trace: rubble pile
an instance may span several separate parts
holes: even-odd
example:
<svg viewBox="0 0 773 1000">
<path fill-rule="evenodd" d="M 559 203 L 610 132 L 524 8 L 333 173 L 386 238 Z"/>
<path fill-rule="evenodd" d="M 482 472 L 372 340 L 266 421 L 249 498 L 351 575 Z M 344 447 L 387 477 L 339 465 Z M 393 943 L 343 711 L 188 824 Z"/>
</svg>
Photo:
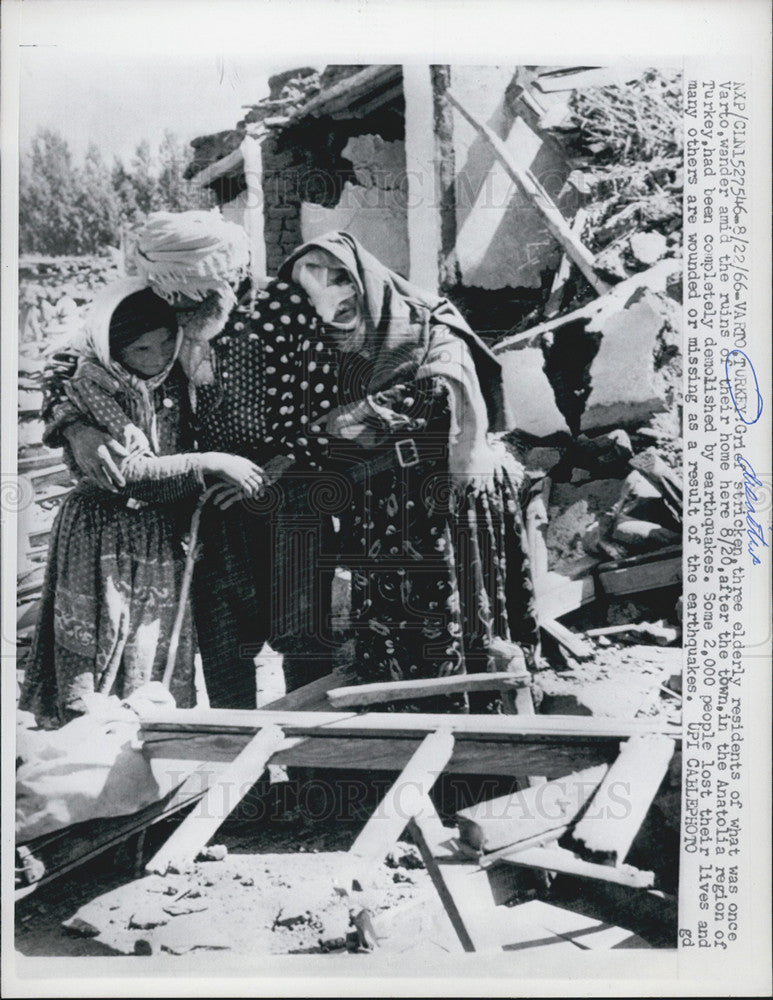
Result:
<svg viewBox="0 0 773 1000">
<path fill-rule="evenodd" d="M 19 337 L 23 356 L 34 356 L 35 352 L 26 348 L 36 343 L 41 350 L 48 350 L 51 346 L 77 330 L 85 307 L 99 288 L 118 275 L 119 252 L 115 251 L 104 256 L 62 257 L 22 257 L 19 262 L 19 304 L 20 314 Z"/>
<path fill-rule="evenodd" d="M 59 450 L 52 450 L 42 445 L 43 425 L 40 415 L 43 399 L 44 371 L 52 355 L 64 348 L 81 330 L 85 309 L 98 289 L 119 275 L 118 251 L 101 256 L 69 257 L 21 257 L 19 264 L 19 311 L 18 478 L 12 502 L 18 515 L 17 608 L 17 672 L 20 676 L 34 630 L 45 569 L 51 527 L 60 503 L 72 487 L 72 478 Z"/>
<path fill-rule="evenodd" d="M 654 265 L 658 260 L 681 255 L 683 170 L 682 156 L 681 77 L 676 74 L 667 77 L 654 69 L 627 85 L 577 89 L 570 100 L 570 114 L 557 130 L 573 158 L 575 169 L 569 180 L 584 200 L 580 237 L 595 255 L 597 265 L 609 280 L 620 280 Z"/>
<path fill-rule="evenodd" d="M 526 468 L 526 518 L 535 576 L 535 589 L 549 667 L 538 679 L 543 711 L 678 717 L 682 698 L 668 683 L 679 672 L 682 502 L 681 469 L 682 356 L 681 352 L 682 252 L 682 146 L 680 77 L 651 70 L 634 80 L 599 86 L 578 86 L 544 126 L 560 143 L 574 168 L 568 179 L 577 208 L 572 230 L 592 257 L 594 271 L 608 290 L 593 289 L 566 255 L 541 312 L 524 318 L 495 349 L 504 367 L 506 391 L 518 430 L 505 440 Z"/>
</svg>

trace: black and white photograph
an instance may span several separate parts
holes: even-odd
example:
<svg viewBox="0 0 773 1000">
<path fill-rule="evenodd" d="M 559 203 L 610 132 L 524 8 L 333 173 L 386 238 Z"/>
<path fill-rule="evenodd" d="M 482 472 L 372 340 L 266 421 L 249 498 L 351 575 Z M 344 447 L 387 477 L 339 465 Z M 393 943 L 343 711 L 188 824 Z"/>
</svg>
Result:
<svg viewBox="0 0 773 1000">
<path fill-rule="evenodd" d="M 10 388 L 18 427 L 3 463 L 4 730 L 16 730 L 6 756 L 4 947 L 29 977 L 66 967 L 109 997 L 162 975 L 161 991 L 227 973 L 234 990 L 283 990 L 282 963 L 326 996 L 325 975 L 366 996 L 400 989 L 399 976 L 446 976 L 468 959 L 509 991 L 554 976 L 567 996 L 606 974 L 609 990 L 663 990 L 645 967 L 688 990 L 683 961 L 727 963 L 755 917 L 747 861 L 735 861 L 749 835 L 753 736 L 748 675 L 766 664 L 770 631 L 735 619 L 768 589 L 771 479 L 758 441 L 770 433 L 763 375 L 771 360 L 745 333 L 748 218 L 741 197 L 747 97 L 740 84 L 696 82 L 684 57 L 581 47 L 560 60 L 520 41 L 507 62 L 499 38 L 486 59 L 426 53 L 357 61 L 354 45 L 242 43 L 269 8 L 303 21 L 309 4 L 222 4 L 234 44 L 110 47 L 19 43 L 14 52 L 18 133 L 14 257 L 4 254 L 3 361 L 4 425 Z M 149 5 L 116 3 L 112 26 L 153 30 Z M 165 31 L 188 4 L 159 4 Z M 48 5 L 64 23 L 90 4 Z M 218 21 L 215 5 L 189 5 L 202 24 Z M 357 5 L 318 4 L 338 20 Z M 769 703 L 769 669 L 756 708 Z"/>
</svg>

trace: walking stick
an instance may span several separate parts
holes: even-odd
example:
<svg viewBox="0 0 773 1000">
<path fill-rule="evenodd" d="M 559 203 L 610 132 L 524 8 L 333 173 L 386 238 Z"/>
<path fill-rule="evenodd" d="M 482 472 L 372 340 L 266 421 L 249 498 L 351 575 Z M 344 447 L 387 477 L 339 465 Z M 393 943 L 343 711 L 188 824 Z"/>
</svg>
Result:
<svg viewBox="0 0 773 1000">
<path fill-rule="evenodd" d="M 171 683 L 178 651 L 180 637 L 191 585 L 194 566 L 197 557 L 198 539 L 199 528 L 203 507 L 217 486 L 212 486 L 203 493 L 198 501 L 191 520 L 188 551 L 187 552 L 177 612 L 172 632 L 162 683 L 168 690 Z"/>
</svg>

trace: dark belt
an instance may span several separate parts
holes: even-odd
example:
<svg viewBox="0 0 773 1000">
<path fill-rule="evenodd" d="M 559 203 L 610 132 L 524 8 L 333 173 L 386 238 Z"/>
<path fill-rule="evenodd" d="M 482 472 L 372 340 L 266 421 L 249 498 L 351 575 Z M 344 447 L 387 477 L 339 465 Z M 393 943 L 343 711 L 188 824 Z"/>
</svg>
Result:
<svg viewBox="0 0 773 1000">
<path fill-rule="evenodd" d="M 391 438 L 371 449 L 365 449 L 353 444 L 339 440 L 331 442 L 330 453 L 333 468 L 343 473 L 353 482 L 359 482 L 369 477 L 393 468 L 409 469 L 420 465 L 445 461 L 447 457 L 447 438 L 438 436 L 424 435 L 418 438 L 410 437 Z"/>
</svg>

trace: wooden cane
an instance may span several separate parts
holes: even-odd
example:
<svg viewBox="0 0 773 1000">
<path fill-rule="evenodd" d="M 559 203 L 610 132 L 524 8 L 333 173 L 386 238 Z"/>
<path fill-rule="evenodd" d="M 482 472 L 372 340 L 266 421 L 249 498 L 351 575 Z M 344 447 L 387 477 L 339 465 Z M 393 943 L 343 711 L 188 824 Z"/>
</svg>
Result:
<svg viewBox="0 0 773 1000">
<path fill-rule="evenodd" d="M 186 557 L 179 602 L 173 628 L 162 682 L 165 687 L 169 690 L 174 670 L 182 627 L 185 615 L 195 562 L 197 557 L 199 527 L 203 508 L 213 491 L 218 488 L 219 484 L 208 489 L 201 495 L 198 501 L 191 520 L 188 551 Z"/>
</svg>

